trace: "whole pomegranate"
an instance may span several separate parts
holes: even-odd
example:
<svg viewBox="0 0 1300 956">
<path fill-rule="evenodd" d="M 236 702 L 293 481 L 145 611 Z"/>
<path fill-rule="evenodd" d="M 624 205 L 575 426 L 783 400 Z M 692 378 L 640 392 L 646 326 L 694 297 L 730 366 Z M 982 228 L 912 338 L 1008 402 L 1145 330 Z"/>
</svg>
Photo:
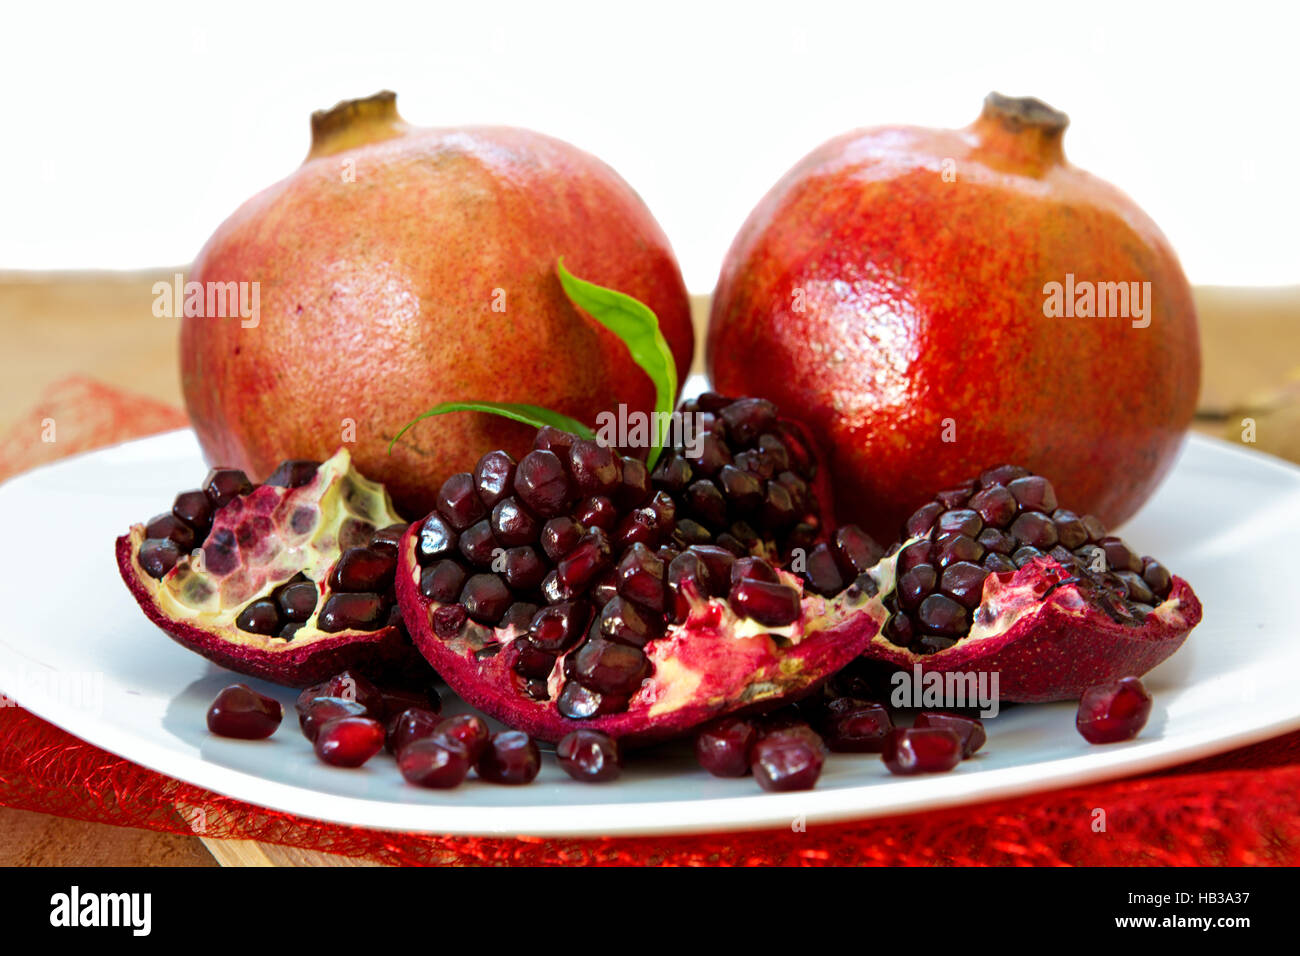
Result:
<svg viewBox="0 0 1300 956">
<path fill-rule="evenodd" d="M 590 423 L 597 412 L 626 403 L 630 410 L 652 411 L 656 392 L 617 337 L 573 308 L 554 273 L 557 258 L 582 278 L 631 294 L 654 309 L 684 379 L 694 346 L 687 294 L 668 241 L 636 193 L 608 165 L 564 142 L 530 131 L 503 127 L 416 129 L 401 120 L 390 92 L 314 114 L 312 150 L 299 170 L 249 200 L 218 228 L 193 265 L 188 279 L 204 284 L 204 314 L 184 317 L 181 334 L 182 382 L 188 409 L 207 458 L 263 481 L 283 458 L 326 459 L 343 443 L 361 472 L 386 484 L 400 509 L 423 515 L 446 474 L 471 467 L 487 447 L 527 452 L 534 429 L 491 415 L 454 415 L 431 420 L 404 436 L 390 456 L 386 446 L 401 427 L 434 404 L 454 400 L 521 402 L 544 406 Z M 228 304 L 242 293 L 243 313 Z"/>
<path fill-rule="evenodd" d="M 1199 382 L 1199 343 L 1190 288 L 1166 239 L 1153 222 L 1120 191 L 1066 162 L 1061 146 L 1068 117 L 1036 100 L 989 95 L 975 124 L 957 131 L 900 127 L 859 130 L 829 141 L 801 161 L 761 201 L 732 243 L 715 292 L 708 338 L 708 369 L 719 391 L 766 396 L 809 426 L 827 454 L 844 516 L 885 540 L 927 495 L 1006 459 L 1052 475 L 1064 500 L 1114 526 L 1134 513 L 1169 469 L 1194 410 Z"/>
</svg>

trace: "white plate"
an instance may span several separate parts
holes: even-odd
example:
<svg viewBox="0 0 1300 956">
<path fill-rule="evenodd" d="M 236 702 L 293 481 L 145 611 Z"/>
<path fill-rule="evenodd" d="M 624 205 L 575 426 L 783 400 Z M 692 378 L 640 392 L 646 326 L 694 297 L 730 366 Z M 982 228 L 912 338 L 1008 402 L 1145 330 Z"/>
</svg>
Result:
<svg viewBox="0 0 1300 956">
<path fill-rule="evenodd" d="M 1156 699 L 1155 715 L 1138 741 L 1105 747 L 1090 747 L 1074 732 L 1072 704 L 1013 707 L 991 722 L 985 751 L 947 775 L 893 778 L 873 756 L 832 756 L 814 792 L 763 794 L 752 781 L 715 779 L 695 766 L 689 747 L 674 746 L 633 761 L 621 781 L 610 786 L 589 786 L 570 781 L 549 757 L 536 783 L 514 789 L 471 780 L 453 792 L 428 791 L 405 785 L 389 757 L 380 756 L 358 771 L 327 767 L 315 759 L 292 719 L 293 691 L 251 681 L 283 702 L 291 715 L 268 742 L 222 740 L 206 733 L 204 713 L 216 692 L 234 676 L 173 643 L 146 620 L 120 581 L 113 559 L 112 540 L 132 523 L 163 510 L 177 490 L 196 485 L 206 470 L 191 432 L 179 431 L 80 456 L 20 476 L 0 488 L 7 542 L 2 575 L 5 617 L 0 633 L 0 688 L 28 709 L 93 744 L 171 776 L 250 802 L 325 820 L 379 828 L 464 834 L 611 835 L 786 826 L 799 817 L 812 823 L 921 810 L 1144 772 L 1269 737 L 1300 725 L 1295 679 L 1300 667 L 1293 574 L 1282 559 L 1300 538 L 1300 469 L 1223 443 L 1193 436 L 1160 493 L 1124 531 L 1136 548 L 1156 555 L 1193 584 L 1205 606 L 1205 618 L 1180 652 L 1146 679 Z"/>
</svg>

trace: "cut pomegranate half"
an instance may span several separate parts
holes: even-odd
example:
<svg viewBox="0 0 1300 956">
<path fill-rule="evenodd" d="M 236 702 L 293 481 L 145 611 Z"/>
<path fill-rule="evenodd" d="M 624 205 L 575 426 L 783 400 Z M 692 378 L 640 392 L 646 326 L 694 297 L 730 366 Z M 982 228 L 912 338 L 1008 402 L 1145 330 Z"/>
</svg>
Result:
<svg viewBox="0 0 1300 956">
<path fill-rule="evenodd" d="M 373 674 L 428 669 L 410 643 L 395 606 L 393 585 L 398 543 L 407 525 L 395 512 L 385 488 L 353 471 L 346 449 L 325 462 L 287 461 L 262 485 L 255 488 L 239 470 L 213 468 L 201 489 L 179 493 L 170 512 L 133 527 L 115 543 L 119 572 L 146 615 L 179 643 L 234 671 L 293 686 L 305 686 L 351 667 Z"/>
<path fill-rule="evenodd" d="M 884 552 L 852 526 L 827 534 L 829 497 L 805 432 L 764 400 L 706 394 L 680 408 L 702 429 L 699 447 L 667 449 L 649 476 L 640 461 L 548 427 L 539 430 L 533 451 L 516 463 L 502 451 L 486 454 L 474 472 L 450 477 L 441 490 L 438 510 L 410 528 L 400 543 L 397 598 L 416 646 L 459 695 L 488 714 L 536 737 L 554 742 L 577 729 L 600 731 L 627 745 L 673 737 L 722 714 L 771 709 L 811 691 L 862 652 L 887 615 L 869 571 Z"/>
<path fill-rule="evenodd" d="M 919 665 L 923 672 L 997 672 L 1002 701 L 1044 702 L 1079 698 L 1088 687 L 1152 669 L 1177 650 L 1201 617 L 1201 605 L 1186 580 L 1173 576 L 1154 558 L 1139 556 L 1091 515 L 1080 516 L 1059 506 L 1050 482 L 1019 467 L 1003 465 L 941 494 L 917 510 L 905 523 L 905 542 L 877 568 L 877 582 L 890 617 L 866 650 L 866 656 L 908 669 Z"/>
</svg>

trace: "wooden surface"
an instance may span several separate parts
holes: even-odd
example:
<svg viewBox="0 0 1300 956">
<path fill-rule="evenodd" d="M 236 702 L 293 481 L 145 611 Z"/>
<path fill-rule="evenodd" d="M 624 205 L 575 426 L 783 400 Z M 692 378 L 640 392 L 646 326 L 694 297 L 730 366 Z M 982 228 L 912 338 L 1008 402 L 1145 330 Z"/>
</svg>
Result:
<svg viewBox="0 0 1300 956">
<path fill-rule="evenodd" d="M 177 268 L 140 273 L 0 274 L 0 414 L 0 431 L 22 418 L 47 388 L 71 375 L 88 376 L 180 407 L 181 399 L 177 374 L 177 320 L 154 317 L 152 283 L 171 280 Z M 1300 461 L 1300 287 L 1273 289 L 1200 288 L 1195 294 L 1202 325 L 1205 361 L 1199 430 L 1239 440 L 1243 419 L 1253 419 L 1257 448 Z M 345 858 L 247 841 L 219 841 L 119 828 L 0 808 L 0 865 L 365 865 Z M 707 297 L 694 297 L 698 339 L 696 369 L 702 368 Z"/>
</svg>

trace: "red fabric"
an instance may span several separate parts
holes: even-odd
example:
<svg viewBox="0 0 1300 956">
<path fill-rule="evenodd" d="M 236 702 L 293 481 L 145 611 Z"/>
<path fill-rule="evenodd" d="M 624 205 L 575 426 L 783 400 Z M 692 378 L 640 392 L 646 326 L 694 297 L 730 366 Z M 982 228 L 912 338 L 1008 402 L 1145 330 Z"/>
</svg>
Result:
<svg viewBox="0 0 1300 956">
<path fill-rule="evenodd" d="M 391 833 L 327 824 L 242 803 L 148 770 L 87 744 L 15 706 L 0 707 L 0 804 L 80 819 L 217 838 L 246 839 L 303 847 L 390 864 L 539 864 L 822 865 L 827 864 L 1054 865 L 1295 865 L 1300 862 L 1300 732 L 1154 775 L 935 812 L 838 825 L 690 837 L 567 839 L 449 837 Z M 175 425 L 179 412 L 144 400 L 145 415 L 130 414 L 139 398 L 82 379 L 48 393 L 29 421 L 20 422 L 0 448 L 21 449 L 55 407 L 60 431 L 56 454 L 83 450 Z M 26 466 L 52 458 L 49 446 L 35 448 Z M 0 473 L 24 465 L 11 454 L 0 458 Z"/>
</svg>

